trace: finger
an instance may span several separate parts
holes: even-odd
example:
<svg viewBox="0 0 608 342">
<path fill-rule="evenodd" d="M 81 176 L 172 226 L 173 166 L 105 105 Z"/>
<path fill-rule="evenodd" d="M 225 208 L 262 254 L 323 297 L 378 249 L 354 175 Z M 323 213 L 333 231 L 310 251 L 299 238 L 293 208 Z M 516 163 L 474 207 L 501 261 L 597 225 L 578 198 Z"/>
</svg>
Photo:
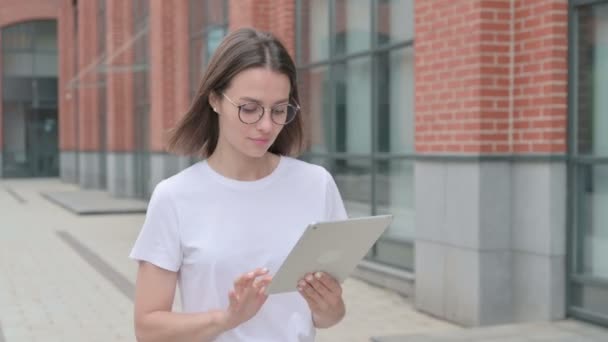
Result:
<svg viewBox="0 0 608 342">
<path fill-rule="evenodd" d="M 265 292 L 266 290 L 266 286 L 262 286 L 258 291 L 258 300 L 262 302 L 263 303 L 268 297 Z"/>
<path fill-rule="evenodd" d="M 319 307 L 317 302 L 304 291 L 304 287 L 298 285 L 297 289 L 300 294 L 305 300 L 307 303 L 312 312 L 319 310 Z"/>
<path fill-rule="evenodd" d="M 258 288 L 260 288 L 260 286 L 264 286 L 269 284 L 272 280 L 273 277 L 269 275 L 263 277 L 261 277 L 255 280 L 257 281 L 254 282 L 254 286 Z"/>
<path fill-rule="evenodd" d="M 246 277 L 246 279 L 243 283 L 243 286 L 246 287 L 252 286 L 256 280 L 260 277 L 264 276 L 269 272 L 268 269 L 264 268 L 258 268 L 253 271 L 249 272 Z"/>
<path fill-rule="evenodd" d="M 311 302 L 316 306 L 322 309 L 326 306 L 325 302 L 318 292 L 313 288 L 305 281 L 301 281 L 299 284 L 299 288 L 300 292 L 310 299 Z"/>
<path fill-rule="evenodd" d="M 237 294 L 242 293 L 248 282 L 252 279 L 253 279 L 253 272 L 249 272 L 251 273 L 244 274 L 237 278 L 234 283 L 234 287 L 236 291 Z"/>
<path fill-rule="evenodd" d="M 314 276 L 319 281 L 331 292 L 339 296 L 343 295 L 342 294 L 342 287 L 340 283 L 334 278 L 330 275 L 324 272 L 316 272 Z"/>
<path fill-rule="evenodd" d="M 237 305 L 238 300 L 234 291 L 232 289 L 229 293 L 229 305 L 233 307 Z"/>
<path fill-rule="evenodd" d="M 266 268 L 259 268 L 254 271 L 254 272 L 256 275 L 257 276 L 264 275 L 268 273 L 270 271 Z"/>
<path fill-rule="evenodd" d="M 327 301 L 332 298 L 330 297 L 335 297 L 336 295 L 331 292 L 321 281 L 311 274 L 310 274 L 305 277 L 305 279 L 309 286 L 313 288 L 325 301 Z"/>
</svg>

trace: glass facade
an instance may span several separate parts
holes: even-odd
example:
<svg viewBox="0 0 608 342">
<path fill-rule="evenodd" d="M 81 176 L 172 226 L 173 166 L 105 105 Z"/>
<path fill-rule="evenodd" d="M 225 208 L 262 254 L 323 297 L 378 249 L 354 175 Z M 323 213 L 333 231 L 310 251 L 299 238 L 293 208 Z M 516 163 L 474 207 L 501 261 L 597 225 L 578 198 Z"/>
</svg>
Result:
<svg viewBox="0 0 608 342">
<path fill-rule="evenodd" d="M 572 91 L 571 111 L 572 119 L 571 150 L 572 160 L 570 168 L 572 191 L 574 195 L 572 207 L 571 270 L 570 303 L 571 311 L 576 315 L 608 324 L 608 96 L 608 18 L 608 1 L 599 1 L 594 4 L 577 6 L 574 2 L 573 15 L 571 57 Z"/>
<path fill-rule="evenodd" d="M 229 2 L 224 0 L 189 0 L 189 25 L 190 47 L 190 84 L 191 98 L 194 98 L 205 67 L 208 64 L 211 57 L 217 47 L 226 34 L 228 29 L 228 6 Z"/>
<path fill-rule="evenodd" d="M 394 222 L 369 255 L 370 259 L 404 269 L 413 269 L 414 195 L 413 181 L 414 173 L 414 82 L 413 65 L 414 15 L 413 0 L 374 1 L 318 0 L 298 0 L 296 4 L 296 56 L 299 73 L 302 108 L 309 127 L 307 139 L 308 151 L 302 158 L 323 165 L 334 175 L 351 217 L 376 214 L 391 213 L 395 216 Z"/>
<path fill-rule="evenodd" d="M 16 24 L 2 29 L 2 64 L 3 148 L 3 165 L 2 176 L 7 177 L 52 177 L 59 175 L 57 104 L 58 89 L 57 82 L 58 72 L 57 49 L 57 21 L 43 20 Z"/>
</svg>

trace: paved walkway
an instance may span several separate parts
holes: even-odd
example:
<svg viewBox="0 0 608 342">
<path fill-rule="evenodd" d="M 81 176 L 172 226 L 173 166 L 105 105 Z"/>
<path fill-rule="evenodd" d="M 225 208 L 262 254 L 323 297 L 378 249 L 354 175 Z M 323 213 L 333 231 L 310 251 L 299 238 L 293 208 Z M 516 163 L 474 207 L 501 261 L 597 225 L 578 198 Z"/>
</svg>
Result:
<svg viewBox="0 0 608 342">
<path fill-rule="evenodd" d="M 124 341 L 135 341 L 132 325 L 133 288 L 136 265 L 126 257 L 144 219 L 144 214 L 96 215 L 77 215 L 48 200 L 43 194 L 79 190 L 76 186 L 64 184 L 55 179 L 36 180 L 0 180 L 0 342 L 63 341 L 67 342 Z M 340 341 L 368 341 L 375 336 L 383 337 L 377 341 L 398 342 L 457 341 L 608 341 L 606 331 L 577 322 L 566 321 L 554 324 L 539 324 L 478 329 L 463 329 L 415 311 L 409 300 L 389 291 L 383 290 L 354 279 L 348 279 L 344 287 L 348 313 L 344 321 L 332 329 L 320 331 L 317 340 L 321 342 Z M 536 339 L 529 331 L 535 331 L 555 339 Z M 502 332 L 496 336 L 496 329 Z"/>
</svg>

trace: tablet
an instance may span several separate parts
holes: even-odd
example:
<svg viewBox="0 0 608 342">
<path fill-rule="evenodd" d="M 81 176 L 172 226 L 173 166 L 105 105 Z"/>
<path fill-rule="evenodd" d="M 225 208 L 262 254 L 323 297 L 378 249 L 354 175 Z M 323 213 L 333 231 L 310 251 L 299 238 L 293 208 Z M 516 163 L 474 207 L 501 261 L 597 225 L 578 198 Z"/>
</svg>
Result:
<svg viewBox="0 0 608 342">
<path fill-rule="evenodd" d="M 297 282 L 308 273 L 320 271 L 328 273 L 341 283 L 348 277 L 357 265 L 369 251 L 373 245 L 392 222 L 392 214 L 349 219 L 338 221 L 313 223 L 308 226 L 272 279 L 266 290 L 266 294 L 270 295 L 279 293 L 297 291 Z"/>
</svg>

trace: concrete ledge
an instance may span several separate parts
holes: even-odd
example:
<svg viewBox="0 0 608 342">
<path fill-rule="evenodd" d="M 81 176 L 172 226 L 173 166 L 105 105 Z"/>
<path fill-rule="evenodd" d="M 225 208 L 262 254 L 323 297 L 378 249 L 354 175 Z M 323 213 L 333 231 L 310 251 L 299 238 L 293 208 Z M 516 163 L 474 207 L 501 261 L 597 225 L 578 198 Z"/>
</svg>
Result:
<svg viewBox="0 0 608 342">
<path fill-rule="evenodd" d="M 84 190 L 80 191 L 56 192 L 41 193 L 41 195 L 50 201 L 76 214 L 81 215 L 120 214 L 145 213 L 147 208 L 147 202 L 135 199 L 128 199 L 112 197 L 108 192 L 92 190 Z"/>
<path fill-rule="evenodd" d="M 357 267 L 351 276 L 377 286 L 392 290 L 402 295 L 409 297 L 414 297 L 414 275 L 410 272 L 400 270 L 376 263 L 364 260 Z"/>
<path fill-rule="evenodd" d="M 564 320 L 566 321 L 533 323 L 523 324 L 514 324 L 458 330 L 444 331 L 432 333 L 404 335 L 396 336 L 372 337 L 369 341 L 376 342 L 461 342 L 465 341 L 478 342 L 535 341 L 541 342 L 574 341 L 597 342 L 608 341 L 608 330 L 581 322 L 573 320 Z"/>
</svg>

